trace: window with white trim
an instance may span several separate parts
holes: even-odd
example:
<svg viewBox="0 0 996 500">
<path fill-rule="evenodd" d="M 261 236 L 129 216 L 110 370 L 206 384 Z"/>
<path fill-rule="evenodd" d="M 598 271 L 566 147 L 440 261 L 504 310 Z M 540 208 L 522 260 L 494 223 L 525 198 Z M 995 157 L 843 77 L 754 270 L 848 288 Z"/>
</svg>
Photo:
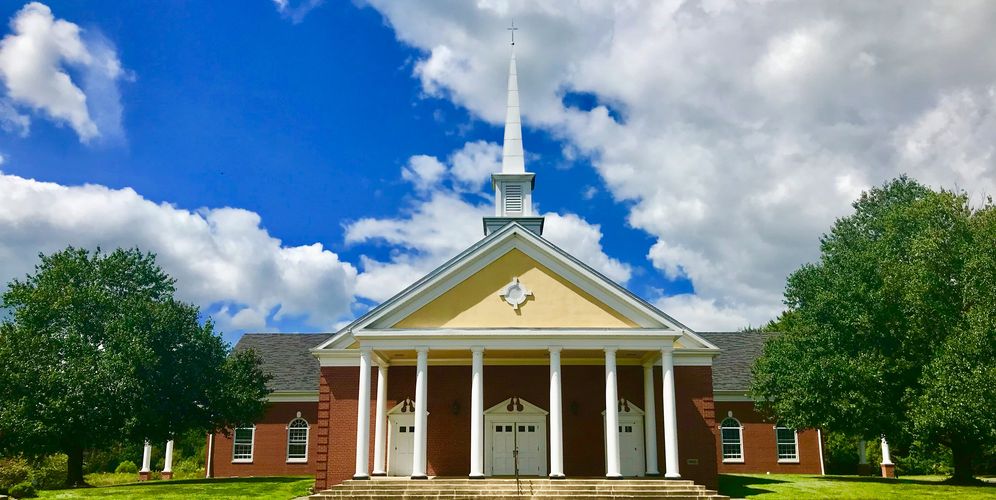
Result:
<svg viewBox="0 0 996 500">
<path fill-rule="evenodd" d="M 779 462 L 798 462 L 799 458 L 798 453 L 798 446 L 797 433 L 795 429 L 781 427 L 776 425 L 775 430 L 777 457 Z"/>
<path fill-rule="evenodd" d="M 253 458 L 255 426 L 250 427 L 235 428 L 233 438 L 233 462 L 252 462 Z"/>
<path fill-rule="evenodd" d="M 743 428 L 741 422 L 732 417 L 732 411 L 728 417 L 720 424 L 722 453 L 724 463 L 743 463 Z"/>
<path fill-rule="evenodd" d="M 300 417 L 300 412 L 298 412 L 298 416 L 290 422 L 287 428 L 287 462 L 307 462 L 307 455 L 309 432 L 310 427 L 307 421 Z"/>
</svg>

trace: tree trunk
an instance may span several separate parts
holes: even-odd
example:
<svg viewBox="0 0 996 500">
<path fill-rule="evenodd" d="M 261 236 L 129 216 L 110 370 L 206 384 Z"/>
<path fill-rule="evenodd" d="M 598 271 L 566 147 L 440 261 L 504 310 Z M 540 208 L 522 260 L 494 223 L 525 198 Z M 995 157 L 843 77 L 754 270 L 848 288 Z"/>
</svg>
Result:
<svg viewBox="0 0 996 500">
<path fill-rule="evenodd" d="M 972 464 L 973 454 L 970 446 L 956 442 L 951 445 L 953 457 L 954 472 L 950 482 L 957 483 L 971 483 L 975 481 L 974 477 Z"/>
<path fill-rule="evenodd" d="M 71 488 L 88 486 L 84 481 L 83 472 L 83 451 L 82 447 L 75 447 L 67 451 L 68 461 L 68 465 L 66 486 Z"/>
</svg>

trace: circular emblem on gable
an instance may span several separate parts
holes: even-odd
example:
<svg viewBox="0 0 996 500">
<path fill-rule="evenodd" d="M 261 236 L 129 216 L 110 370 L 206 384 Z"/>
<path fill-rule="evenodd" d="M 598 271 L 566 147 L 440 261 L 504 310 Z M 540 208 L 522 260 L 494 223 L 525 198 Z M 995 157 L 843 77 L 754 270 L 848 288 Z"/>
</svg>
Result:
<svg viewBox="0 0 996 500">
<path fill-rule="evenodd" d="M 528 297 L 533 294 L 524 285 L 519 282 L 518 278 L 514 278 L 509 284 L 504 287 L 502 292 L 500 295 L 505 301 L 507 303 L 517 310 L 521 304 L 525 302 Z"/>
</svg>

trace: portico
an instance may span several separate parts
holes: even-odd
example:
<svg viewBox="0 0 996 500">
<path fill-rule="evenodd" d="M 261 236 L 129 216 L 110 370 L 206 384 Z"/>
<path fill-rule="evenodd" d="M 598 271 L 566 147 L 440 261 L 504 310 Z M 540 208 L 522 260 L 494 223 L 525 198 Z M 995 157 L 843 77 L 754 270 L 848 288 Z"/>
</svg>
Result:
<svg viewBox="0 0 996 500">
<path fill-rule="evenodd" d="M 464 381 L 449 380 L 448 385 L 464 383 L 470 394 L 470 405 L 466 410 L 456 409 L 457 416 L 468 421 L 466 475 L 472 479 L 507 473 L 508 469 L 496 469 L 495 426 L 485 420 L 485 383 L 494 367 L 548 367 L 547 377 L 526 380 L 530 386 L 545 385 L 550 397 L 544 401 L 532 401 L 523 395 L 517 395 L 515 384 L 508 384 L 497 397 L 505 400 L 514 398 L 518 407 L 531 406 L 545 413 L 539 420 L 535 411 L 531 416 L 537 427 L 507 425 L 511 431 L 536 432 L 543 435 L 542 473 L 552 479 L 565 478 L 564 428 L 572 425 L 573 413 L 564 411 L 563 387 L 572 384 L 590 385 L 590 380 L 573 380 L 563 374 L 563 365 L 601 367 L 604 375 L 601 398 L 591 398 L 583 403 L 588 406 L 597 399 L 604 421 L 600 438 L 605 449 L 604 474 L 607 478 L 621 478 L 626 450 L 620 450 L 618 370 L 621 366 L 639 369 L 642 403 L 646 410 L 641 424 L 644 456 L 638 458 L 644 466 L 639 475 L 658 476 L 657 420 L 656 401 L 659 395 L 662 406 L 665 463 L 664 477 L 679 478 L 678 431 L 675 415 L 674 364 L 674 342 L 682 333 L 663 329 L 546 329 L 477 331 L 461 329 L 422 330 L 386 329 L 354 333 L 358 354 L 359 384 L 356 441 L 355 479 L 370 478 L 370 417 L 366 411 L 373 400 L 376 412 L 373 418 L 373 475 L 385 474 L 393 447 L 387 434 L 390 427 L 387 414 L 388 372 L 390 367 L 415 367 L 414 386 L 406 388 L 414 397 L 411 470 L 405 473 L 413 479 L 426 479 L 429 428 L 432 417 L 425 412 L 429 398 L 452 399 L 453 394 L 435 394 L 428 368 L 437 366 L 470 367 Z M 373 365 L 377 366 L 376 394 L 370 392 Z M 332 365 L 338 357 L 318 355 L 321 363 Z M 653 370 L 658 370 L 663 384 L 655 388 Z M 525 474 L 525 468 L 518 468 L 520 475 L 536 475 L 534 468 Z M 566 401 L 567 407 L 580 405 L 578 401 Z M 513 423 L 514 411 L 503 419 Z M 392 433 L 395 440 L 403 433 Z M 613 345 L 605 346 L 608 337 Z"/>
</svg>

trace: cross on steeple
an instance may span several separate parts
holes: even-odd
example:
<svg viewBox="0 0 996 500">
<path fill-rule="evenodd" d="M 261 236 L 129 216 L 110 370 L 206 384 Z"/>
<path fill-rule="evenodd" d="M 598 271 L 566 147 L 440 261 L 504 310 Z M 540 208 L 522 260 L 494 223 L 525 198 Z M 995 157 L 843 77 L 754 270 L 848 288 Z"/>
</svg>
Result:
<svg viewBox="0 0 996 500">
<path fill-rule="evenodd" d="M 513 20 L 510 27 L 506 29 L 511 32 L 511 45 L 515 46 L 514 37 L 514 32 L 518 30 L 519 29 L 514 26 L 514 20 Z"/>
</svg>

